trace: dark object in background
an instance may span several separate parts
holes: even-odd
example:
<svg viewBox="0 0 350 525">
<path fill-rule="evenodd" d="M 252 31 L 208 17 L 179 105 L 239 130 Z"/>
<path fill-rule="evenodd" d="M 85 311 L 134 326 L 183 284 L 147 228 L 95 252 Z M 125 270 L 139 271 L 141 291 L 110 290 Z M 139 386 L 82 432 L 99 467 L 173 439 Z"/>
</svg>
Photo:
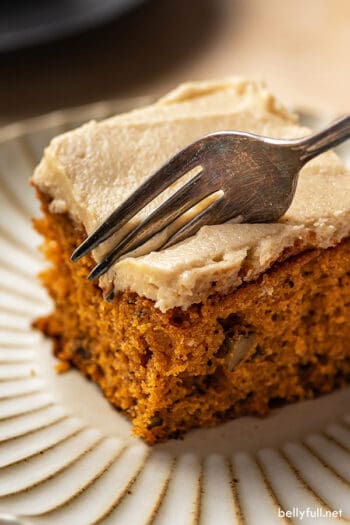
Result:
<svg viewBox="0 0 350 525">
<path fill-rule="evenodd" d="M 24 0 L 1 0 L 0 5 L 0 52 L 4 52 L 55 40 L 91 28 L 123 14 L 135 6 L 141 3 L 145 0 L 36 0 L 32 1 Z"/>
<path fill-rule="evenodd" d="M 184 79 L 188 80 L 188 75 L 178 77 L 177 71 L 185 70 L 206 53 L 217 37 L 224 20 L 223 2 L 230 0 L 137 0 L 141 3 L 125 15 L 112 17 L 94 28 L 87 28 L 79 33 L 50 42 L 0 53 L 0 125 L 55 110 L 112 98 L 122 98 L 148 94 L 157 95 Z M 11 0 L 17 4 L 23 0 Z M 0 14 L 3 5 L 0 0 Z M 200 32 L 193 29 L 200 26 Z M 41 4 L 42 0 L 35 0 Z"/>
</svg>

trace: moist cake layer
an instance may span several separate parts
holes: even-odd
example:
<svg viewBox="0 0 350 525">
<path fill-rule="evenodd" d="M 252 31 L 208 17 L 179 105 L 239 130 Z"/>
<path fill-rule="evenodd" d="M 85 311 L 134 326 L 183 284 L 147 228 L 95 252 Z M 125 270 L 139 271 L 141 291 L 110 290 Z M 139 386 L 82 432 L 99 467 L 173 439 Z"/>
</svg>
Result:
<svg viewBox="0 0 350 525">
<path fill-rule="evenodd" d="M 37 229 L 45 238 L 44 250 L 52 265 L 41 276 L 57 307 L 51 316 L 37 321 L 37 326 L 54 339 L 56 355 L 63 361 L 62 366 L 72 363 L 100 386 L 108 400 L 121 410 L 132 420 L 134 433 L 151 443 L 178 436 L 193 427 L 211 426 L 235 416 L 250 414 L 265 415 L 269 409 L 284 402 L 304 399 L 328 392 L 350 380 L 350 239 L 345 239 L 335 247 L 327 249 L 314 249 L 290 258 L 282 263 L 277 263 L 254 282 L 248 283 L 226 296 L 214 294 L 206 301 L 186 310 L 175 308 L 163 313 L 150 300 L 129 292 L 119 293 L 112 304 L 103 300 L 101 288 L 85 278 L 95 263 L 90 256 L 74 264 L 70 260 L 71 251 L 84 238 L 85 232 L 77 229 L 67 214 L 53 214 L 48 211 L 46 199 L 43 195 L 45 216 L 36 222 Z"/>
<path fill-rule="evenodd" d="M 202 82 L 183 85 L 151 106 L 98 123 L 91 122 L 74 131 L 55 138 L 47 150 L 32 179 L 38 188 L 53 199 L 49 209 L 56 213 L 68 212 L 74 221 L 90 233 L 145 179 L 181 148 L 207 133 L 225 129 L 248 131 L 273 137 L 288 138 L 303 136 L 310 131 L 299 126 L 296 117 L 280 105 L 263 84 L 239 79 L 229 79 L 224 81 Z M 155 301 L 156 306 L 163 311 L 178 306 L 185 308 L 204 300 L 213 293 L 228 293 L 245 282 L 251 281 L 268 268 L 286 252 L 291 255 L 312 247 L 328 247 L 336 244 L 350 233 L 350 175 L 336 155 L 330 152 L 312 161 L 301 171 L 295 198 L 287 213 L 278 224 L 250 225 L 229 224 L 205 227 L 195 236 L 169 249 L 144 255 L 142 249 L 114 265 L 108 273 L 100 279 L 100 284 L 106 292 L 113 287 L 117 290 L 131 291 Z M 121 230 L 102 247 L 94 252 L 95 261 L 100 261 L 108 246 L 122 236 L 125 230 Z M 165 199 L 167 192 L 153 202 L 133 223 Z"/>
</svg>

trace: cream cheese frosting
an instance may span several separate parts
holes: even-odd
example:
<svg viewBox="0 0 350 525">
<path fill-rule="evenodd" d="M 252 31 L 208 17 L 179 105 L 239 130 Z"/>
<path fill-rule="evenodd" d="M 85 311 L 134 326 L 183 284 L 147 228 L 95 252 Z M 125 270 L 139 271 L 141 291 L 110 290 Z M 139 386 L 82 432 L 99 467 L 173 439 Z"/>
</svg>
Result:
<svg viewBox="0 0 350 525">
<path fill-rule="evenodd" d="M 40 190 L 52 198 L 51 211 L 58 213 L 68 212 L 75 222 L 83 225 L 89 234 L 137 187 L 176 152 L 198 138 L 208 133 L 221 130 L 237 130 L 251 132 L 277 138 L 292 138 L 307 135 L 309 130 L 298 125 L 297 117 L 282 106 L 267 89 L 264 83 L 237 78 L 231 78 L 221 81 L 200 82 L 183 84 L 153 105 L 97 123 L 93 121 L 73 131 L 60 135 L 52 140 L 33 176 L 33 182 Z M 295 253 L 311 247 L 327 248 L 336 244 L 350 233 L 350 174 L 335 153 L 328 152 L 311 161 L 301 170 L 295 197 L 290 208 L 277 224 L 226 224 L 204 227 L 194 236 L 168 249 L 157 251 L 157 238 L 116 263 L 100 280 L 100 285 L 104 290 L 133 291 L 154 301 L 156 306 L 163 311 L 176 307 L 188 308 L 191 304 L 201 302 L 214 292 L 227 294 L 245 282 L 251 281 L 271 266 L 284 252 Z M 131 222 L 92 254 L 98 263 L 103 254 L 137 222 L 168 197 L 182 181 L 158 197 Z M 158 242 L 169 233 L 169 228 L 158 237 Z"/>
</svg>

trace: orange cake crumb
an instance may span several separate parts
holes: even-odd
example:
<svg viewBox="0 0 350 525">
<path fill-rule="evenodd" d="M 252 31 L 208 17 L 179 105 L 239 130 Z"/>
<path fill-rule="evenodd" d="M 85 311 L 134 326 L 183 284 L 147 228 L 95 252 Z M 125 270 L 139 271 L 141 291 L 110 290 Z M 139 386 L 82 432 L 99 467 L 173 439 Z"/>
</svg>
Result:
<svg viewBox="0 0 350 525">
<path fill-rule="evenodd" d="M 56 306 L 52 314 L 35 322 L 35 326 L 54 339 L 55 354 L 61 361 L 60 370 L 73 364 L 99 385 L 108 400 L 131 419 L 134 433 L 150 444 L 179 436 L 193 427 L 208 427 L 233 417 L 249 414 L 265 415 L 273 407 L 282 403 L 311 398 L 345 384 L 350 378 L 350 238 L 329 249 L 311 249 L 277 262 L 257 279 L 226 295 L 213 294 L 205 300 L 186 309 L 174 308 L 162 313 L 151 300 L 126 291 L 118 293 L 112 305 L 105 301 L 98 285 L 86 279 L 95 262 L 88 257 L 74 264 L 70 260 L 71 251 L 86 237 L 84 227 L 73 223 L 68 214 L 52 214 L 48 208 L 48 198 L 41 193 L 44 217 L 35 221 L 36 228 L 45 238 L 43 249 L 52 265 L 40 275 Z"/>
</svg>

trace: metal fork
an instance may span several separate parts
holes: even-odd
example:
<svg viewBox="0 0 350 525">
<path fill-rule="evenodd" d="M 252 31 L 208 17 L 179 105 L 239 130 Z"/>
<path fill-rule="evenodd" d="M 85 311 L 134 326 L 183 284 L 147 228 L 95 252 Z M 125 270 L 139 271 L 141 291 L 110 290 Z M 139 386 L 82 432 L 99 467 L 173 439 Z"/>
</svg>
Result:
<svg viewBox="0 0 350 525">
<path fill-rule="evenodd" d="M 91 272 L 87 278 L 93 279 L 102 275 L 122 256 L 136 249 L 173 222 L 184 213 L 209 196 L 214 194 L 217 198 L 168 238 L 161 248 L 167 248 L 193 235 L 203 226 L 231 222 L 259 223 L 277 221 L 288 209 L 295 193 L 299 171 L 312 158 L 350 138 L 350 114 L 333 123 L 322 131 L 300 139 L 274 139 L 243 132 L 229 131 L 216 132 L 199 139 L 180 151 L 148 179 L 115 210 L 73 253 L 71 259 L 75 261 L 82 257 L 106 240 L 114 233 L 121 228 L 151 201 L 178 179 L 198 166 L 200 171 L 117 243 L 117 244 Z"/>
</svg>

